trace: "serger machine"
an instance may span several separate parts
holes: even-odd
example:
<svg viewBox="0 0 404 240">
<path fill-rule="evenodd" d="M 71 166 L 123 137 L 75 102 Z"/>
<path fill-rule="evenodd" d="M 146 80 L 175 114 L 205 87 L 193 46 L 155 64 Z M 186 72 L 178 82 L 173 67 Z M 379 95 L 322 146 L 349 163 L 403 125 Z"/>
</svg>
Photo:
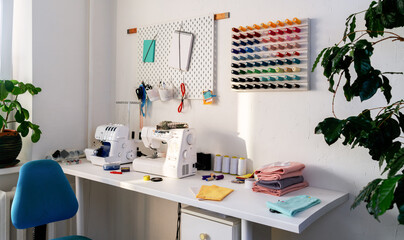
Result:
<svg viewBox="0 0 404 240">
<path fill-rule="evenodd" d="M 97 149 L 85 149 L 86 158 L 96 165 L 103 165 L 107 163 L 120 163 L 118 164 L 131 163 L 135 159 L 137 152 L 137 146 L 135 140 L 129 140 L 129 127 L 119 124 L 111 124 L 107 125 L 102 125 L 97 127 L 94 138 L 102 142 L 102 146 Z"/>
<path fill-rule="evenodd" d="M 141 132 L 142 140 L 145 146 L 146 147 L 152 149 L 155 153 L 151 156 L 136 158 L 133 162 L 133 170 L 141 172 L 165 176 L 175 178 L 181 178 L 196 174 L 196 150 L 194 145 L 196 136 L 195 130 L 190 128 L 182 129 L 158 130 L 153 127 L 144 127 Z M 157 150 L 162 146 L 161 143 L 167 143 L 166 157 L 158 157 Z"/>
</svg>

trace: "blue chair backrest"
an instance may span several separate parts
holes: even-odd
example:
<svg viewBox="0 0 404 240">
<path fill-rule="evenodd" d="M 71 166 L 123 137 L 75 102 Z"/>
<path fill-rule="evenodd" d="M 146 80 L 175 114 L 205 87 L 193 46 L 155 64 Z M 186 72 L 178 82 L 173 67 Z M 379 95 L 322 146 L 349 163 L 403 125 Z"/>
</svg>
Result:
<svg viewBox="0 0 404 240">
<path fill-rule="evenodd" d="M 52 160 L 34 160 L 26 163 L 21 167 L 15 195 L 12 206 L 11 213 L 12 222 L 17 229 L 23 229 L 43 225 L 52 222 L 68 219 L 74 216 L 78 209 L 78 203 L 75 195 L 63 171 L 58 163 Z"/>
</svg>

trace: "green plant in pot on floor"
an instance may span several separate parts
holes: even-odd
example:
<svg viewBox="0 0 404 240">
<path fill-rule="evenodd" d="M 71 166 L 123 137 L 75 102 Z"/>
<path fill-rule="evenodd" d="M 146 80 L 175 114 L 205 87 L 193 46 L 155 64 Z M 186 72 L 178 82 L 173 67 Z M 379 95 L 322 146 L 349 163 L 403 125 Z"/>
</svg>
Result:
<svg viewBox="0 0 404 240">
<path fill-rule="evenodd" d="M 319 63 L 323 68 L 323 74 L 329 82 L 329 91 L 333 93 L 332 110 L 334 117 L 329 117 L 320 122 L 315 129 L 315 133 L 324 135 L 325 142 L 330 145 L 336 142 L 339 138 L 343 139 L 343 145 L 360 146 L 368 149 L 372 160 L 378 161 L 382 177 L 375 179 L 362 189 L 356 197 L 351 208 L 357 207 L 361 202 L 365 202 L 367 211 L 377 219 L 387 211 L 391 211 L 395 205 L 398 210 L 398 222 L 404 225 L 404 150 L 403 146 L 404 118 L 403 110 L 404 106 L 404 99 L 391 103 L 392 96 L 391 92 L 392 88 L 389 81 L 392 74 L 402 74 L 402 72 L 383 71 L 372 67 L 371 60 L 375 45 L 383 44 L 387 41 L 392 41 L 399 46 L 404 43 L 404 37 L 390 30 L 404 27 L 404 0 L 383 0 L 377 2 L 373 1 L 367 10 L 350 15 L 347 19 L 345 32 L 341 41 L 336 45 L 323 49 L 317 57 L 312 70 L 313 71 Z M 386 106 L 365 109 L 358 115 L 341 119 L 337 118 L 334 109 L 334 100 L 337 92 L 341 87 L 347 101 L 357 97 L 362 101 L 370 99 L 380 90 L 387 102 Z M 364 15 L 366 30 L 356 30 L 356 18 Z M 404 61 L 397 56 L 397 61 L 402 61 L 404 67 Z M 398 91 L 401 95 L 404 91 Z M 400 76 L 400 81 L 404 80 Z"/>
<path fill-rule="evenodd" d="M 28 93 L 32 95 L 38 94 L 42 89 L 34 86 L 34 85 L 27 83 L 27 84 L 14 80 L 0 80 L 0 159 L 0 167 L 5 167 L 14 165 L 19 162 L 16 159 L 22 148 L 22 143 L 21 136 L 26 138 L 31 128 L 32 132 L 31 139 L 34 143 L 40 140 L 41 132 L 39 126 L 34 124 L 28 120 L 30 115 L 28 110 L 24 108 L 18 100 L 19 95 Z M 11 123 L 15 123 L 16 130 L 8 129 Z"/>
</svg>

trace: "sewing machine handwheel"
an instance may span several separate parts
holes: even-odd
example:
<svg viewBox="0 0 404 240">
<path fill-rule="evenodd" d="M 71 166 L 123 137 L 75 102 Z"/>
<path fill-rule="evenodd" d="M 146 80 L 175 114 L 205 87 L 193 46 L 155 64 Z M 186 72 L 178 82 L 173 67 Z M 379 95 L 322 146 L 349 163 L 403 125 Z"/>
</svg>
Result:
<svg viewBox="0 0 404 240">
<path fill-rule="evenodd" d="M 194 139 L 193 134 L 189 134 L 187 137 L 187 143 L 190 145 L 194 144 Z"/>
</svg>

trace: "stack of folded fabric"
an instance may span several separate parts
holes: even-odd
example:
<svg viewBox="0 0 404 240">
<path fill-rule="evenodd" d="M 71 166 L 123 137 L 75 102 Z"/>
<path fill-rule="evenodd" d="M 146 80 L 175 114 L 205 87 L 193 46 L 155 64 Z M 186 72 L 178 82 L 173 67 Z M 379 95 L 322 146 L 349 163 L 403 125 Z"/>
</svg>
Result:
<svg viewBox="0 0 404 240">
<path fill-rule="evenodd" d="M 308 186 L 308 183 L 304 179 L 302 175 L 302 171 L 305 167 L 305 165 L 301 163 L 295 162 L 289 162 L 285 163 L 276 163 L 264 166 L 256 171 L 255 174 L 258 179 L 254 184 L 253 191 L 265 193 L 277 196 L 281 196 L 287 193 L 298 190 Z"/>
</svg>

